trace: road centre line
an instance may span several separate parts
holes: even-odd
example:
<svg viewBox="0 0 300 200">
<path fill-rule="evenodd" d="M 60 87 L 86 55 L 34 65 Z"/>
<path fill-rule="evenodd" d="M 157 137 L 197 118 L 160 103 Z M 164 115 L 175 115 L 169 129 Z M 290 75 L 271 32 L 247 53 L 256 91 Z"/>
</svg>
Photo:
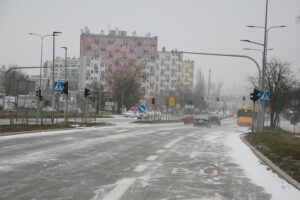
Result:
<svg viewBox="0 0 300 200">
<path fill-rule="evenodd" d="M 173 145 L 185 137 L 182 137 L 178 138 L 172 141 L 163 147 L 165 148 L 169 148 L 173 146 Z"/>
<path fill-rule="evenodd" d="M 148 166 L 148 164 L 140 164 L 142 165 L 138 165 L 134 170 L 134 172 L 143 172 Z"/>
<path fill-rule="evenodd" d="M 118 200 L 134 182 L 137 179 L 133 178 L 127 178 L 125 179 L 119 180 L 114 188 L 105 196 L 103 200 Z"/>
<path fill-rule="evenodd" d="M 165 150 L 163 149 L 159 149 L 161 150 L 156 151 L 156 153 L 160 154 L 165 152 Z"/>
<path fill-rule="evenodd" d="M 153 161 L 158 157 L 156 155 L 152 155 L 150 156 L 145 160 L 151 161 Z"/>
</svg>

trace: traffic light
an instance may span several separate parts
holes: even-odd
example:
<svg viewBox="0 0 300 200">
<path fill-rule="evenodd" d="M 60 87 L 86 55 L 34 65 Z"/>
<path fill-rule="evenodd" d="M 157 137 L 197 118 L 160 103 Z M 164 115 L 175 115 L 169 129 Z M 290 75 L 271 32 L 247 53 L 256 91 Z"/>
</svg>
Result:
<svg viewBox="0 0 300 200">
<path fill-rule="evenodd" d="M 63 94 L 64 92 L 67 96 L 68 94 L 68 82 L 64 82 L 63 87 Z"/>
<path fill-rule="evenodd" d="M 216 97 L 216 101 L 219 102 L 219 97 Z"/>
<path fill-rule="evenodd" d="M 84 92 L 85 97 L 89 96 L 90 94 L 90 90 L 86 88 L 85 89 L 85 94 Z"/>
<path fill-rule="evenodd" d="M 256 102 L 259 98 L 259 93 L 260 91 L 256 88 L 254 88 L 253 92 L 249 94 L 251 95 L 250 98 L 253 102 Z"/>
<path fill-rule="evenodd" d="M 152 104 L 155 105 L 155 98 L 152 98 Z"/>
<path fill-rule="evenodd" d="M 41 90 L 39 88 L 36 92 L 36 96 L 38 97 L 41 102 L 43 98 L 41 94 Z"/>
</svg>

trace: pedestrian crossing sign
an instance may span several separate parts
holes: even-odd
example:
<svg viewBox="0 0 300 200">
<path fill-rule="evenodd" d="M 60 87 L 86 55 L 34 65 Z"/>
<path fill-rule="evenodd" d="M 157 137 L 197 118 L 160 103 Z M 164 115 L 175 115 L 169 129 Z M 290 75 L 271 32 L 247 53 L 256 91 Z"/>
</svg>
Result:
<svg viewBox="0 0 300 200">
<path fill-rule="evenodd" d="M 64 87 L 63 85 L 65 84 L 62 82 L 54 82 L 53 86 L 53 90 L 56 91 L 62 92 Z"/>
<path fill-rule="evenodd" d="M 262 101 L 270 101 L 271 99 L 270 92 L 266 90 L 267 91 L 260 91 L 259 96 L 260 97 L 259 100 Z"/>
</svg>

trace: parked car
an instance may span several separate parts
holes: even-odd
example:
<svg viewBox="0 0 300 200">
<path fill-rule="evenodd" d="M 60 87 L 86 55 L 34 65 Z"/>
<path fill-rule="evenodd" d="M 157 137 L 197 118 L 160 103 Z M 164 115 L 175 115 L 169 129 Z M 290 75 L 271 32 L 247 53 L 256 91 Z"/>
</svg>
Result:
<svg viewBox="0 0 300 200">
<path fill-rule="evenodd" d="M 43 111 L 47 111 L 51 112 L 52 111 L 56 111 L 52 109 L 54 108 L 50 107 L 43 107 L 42 109 Z"/>
<path fill-rule="evenodd" d="M 200 126 L 205 126 L 209 128 L 211 127 L 211 123 L 209 119 L 205 118 L 196 118 L 194 124 L 195 127 Z"/>
<path fill-rule="evenodd" d="M 221 121 L 219 117 L 217 116 L 211 116 L 210 119 L 209 118 L 211 124 L 219 125 L 220 126 L 221 125 Z"/>
<path fill-rule="evenodd" d="M 122 114 L 122 115 L 127 118 L 128 117 L 132 118 L 136 117 L 136 113 L 132 111 L 128 111 Z"/>
</svg>

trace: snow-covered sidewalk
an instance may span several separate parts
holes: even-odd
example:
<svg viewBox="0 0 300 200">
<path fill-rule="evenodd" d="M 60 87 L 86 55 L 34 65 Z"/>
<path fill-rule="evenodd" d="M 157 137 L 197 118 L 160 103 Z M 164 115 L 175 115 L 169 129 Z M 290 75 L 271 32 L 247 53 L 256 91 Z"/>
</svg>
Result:
<svg viewBox="0 0 300 200">
<path fill-rule="evenodd" d="M 300 136 L 300 123 L 295 124 L 295 127 L 294 125 L 290 123 L 291 122 L 285 119 L 286 118 L 281 117 L 280 120 L 280 127 L 285 130 L 288 131 L 298 133 Z"/>
</svg>

